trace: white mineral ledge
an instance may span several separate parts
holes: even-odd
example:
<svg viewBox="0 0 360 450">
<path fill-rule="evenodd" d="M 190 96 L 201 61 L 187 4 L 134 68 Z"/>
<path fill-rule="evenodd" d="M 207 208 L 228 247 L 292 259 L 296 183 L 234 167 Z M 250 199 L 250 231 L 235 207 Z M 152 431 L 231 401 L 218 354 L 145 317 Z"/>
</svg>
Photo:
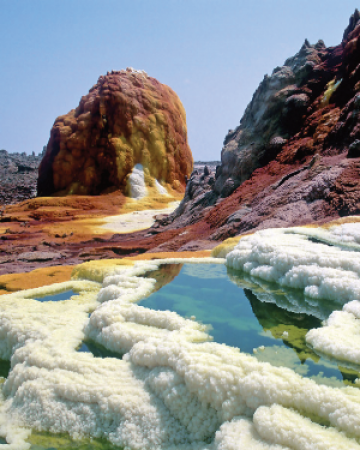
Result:
<svg viewBox="0 0 360 450">
<path fill-rule="evenodd" d="M 105 217 L 106 224 L 105 224 L 100 227 L 119 233 L 128 233 L 145 229 L 150 228 L 154 224 L 155 220 L 155 216 L 162 214 L 170 214 L 177 208 L 180 203 L 179 201 L 169 203 L 168 208 L 160 209 L 155 209 L 139 211 L 113 216 Z"/>
</svg>

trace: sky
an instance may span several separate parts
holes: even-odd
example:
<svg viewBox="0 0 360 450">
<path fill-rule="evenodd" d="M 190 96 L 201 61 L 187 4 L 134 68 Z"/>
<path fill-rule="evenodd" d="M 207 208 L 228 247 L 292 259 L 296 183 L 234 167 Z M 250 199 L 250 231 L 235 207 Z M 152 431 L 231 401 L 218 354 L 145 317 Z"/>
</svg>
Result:
<svg viewBox="0 0 360 450">
<path fill-rule="evenodd" d="M 77 106 L 81 97 L 96 83 L 99 76 L 109 71 L 131 67 L 145 70 L 149 75 L 170 86 L 179 96 L 186 110 L 189 143 L 195 160 L 209 161 L 219 160 L 224 138 L 228 131 L 236 127 L 255 90 L 265 75 L 298 51 L 306 38 L 313 44 L 322 38 L 327 46 L 339 45 L 350 16 L 357 6 L 360 10 L 360 1 L 344 0 L 81 0 L 0 0 L 0 148 L 12 152 L 39 153 L 47 143 L 52 125 L 57 116 L 64 114 Z"/>
</svg>

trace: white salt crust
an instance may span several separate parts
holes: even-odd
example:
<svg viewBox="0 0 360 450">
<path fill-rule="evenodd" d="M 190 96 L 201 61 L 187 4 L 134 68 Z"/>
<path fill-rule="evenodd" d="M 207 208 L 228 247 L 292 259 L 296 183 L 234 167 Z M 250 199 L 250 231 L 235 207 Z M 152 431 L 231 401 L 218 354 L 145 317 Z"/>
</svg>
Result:
<svg viewBox="0 0 360 450">
<path fill-rule="evenodd" d="M 261 437 L 273 443 L 298 450 L 354 450 L 359 448 L 358 443 L 354 440 L 350 440 L 344 435 L 330 428 L 323 427 L 300 415 L 293 410 L 284 408 L 275 404 L 270 407 L 264 406 L 258 408 L 253 417 L 254 424 L 257 431 Z"/>
<path fill-rule="evenodd" d="M 118 215 L 114 216 L 109 216 L 102 219 L 106 222 L 101 228 L 108 229 L 117 233 L 129 233 L 131 232 L 149 228 L 155 223 L 155 219 L 157 215 L 162 214 L 170 214 L 179 206 L 180 202 L 177 201 L 169 203 L 167 208 L 137 211 L 132 212 Z"/>
<path fill-rule="evenodd" d="M 360 365 L 360 307 L 360 237 L 360 221 L 333 226 L 329 229 L 317 228 L 305 228 L 271 229 L 258 232 L 251 236 L 246 236 L 242 238 L 232 252 L 227 255 L 227 266 L 239 269 L 252 276 L 270 282 L 276 282 L 286 288 L 299 288 L 303 290 L 307 304 L 320 299 L 330 300 L 336 303 L 345 304 L 342 311 L 335 311 L 327 318 L 322 317 L 321 311 L 309 308 L 307 312 L 325 320 L 322 328 L 310 330 L 306 336 L 306 340 L 317 352 L 350 364 Z M 286 299 L 292 304 L 291 310 L 296 310 L 296 301 L 290 297 Z M 273 301 L 266 293 L 267 301 Z"/>
<path fill-rule="evenodd" d="M 342 242 L 340 236 L 336 242 L 339 247 L 334 247 L 324 244 L 311 242 L 305 234 L 297 234 L 298 229 L 271 229 L 259 231 L 252 235 L 243 237 L 236 246 L 227 256 L 227 265 L 233 268 L 270 282 L 276 282 L 285 287 L 302 289 L 307 297 L 316 299 L 320 298 L 345 303 L 355 299 L 360 300 L 360 260 L 358 252 L 342 250 L 340 246 Z M 360 224 L 354 224 L 360 229 Z M 322 230 L 318 229 L 318 235 Z"/>
<path fill-rule="evenodd" d="M 128 184 L 130 188 L 130 194 L 131 198 L 136 199 L 141 199 L 147 195 L 147 189 L 145 183 L 144 172 L 142 164 L 136 164 L 133 168 L 132 173 L 128 177 Z"/>
<path fill-rule="evenodd" d="M 360 222 L 354 222 L 350 223 L 346 223 L 332 226 L 327 229 L 321 227 L 315 228 L 295 227 L 291 230 L 296 233 L 318 239 L 323 242 L 328 243 L 334 245 L 338 245 L 345 248 L 356 250 L 360 250 Z M 354 219 L 359 219 L 359 217 L 354 216 Z"/>
<path fill-rule="evenodd" d="M 164 187 L 158 182 L 159 181 L 155 179 L 155 185 L 158 191 L 161 195 L 167 196 L 169 195 L 168 192 L 165 187 Z"/>
<path fill-rule="evenodd" d="M 19 450 L 26 449 L 26 428 L 56 432 L 68 432 L 74 437 L 90 436 L 107 438 L 111 442 L 127 449 L 155 450 L 228 450 L 343 449 L 360 449 L 355 439 L 360 439 L 360 391 L 355 388 L 331 388 L 302 377 L 289 369 L 271 366 L 226 345 L 210 342 L 204 326 L 193 320 L 187 320 L 170 311 L 157 312 L 135 304 L 154 290 L 155 280 L 142 278 L 143 273 L 157 268 L 163 261 L 138 262 L 134 267 L 124 266 L 102 269 L 105 274 L 101 285 L 92 281 L 102 279 L 100 266 L 94 273 L 84 265 L 83 280 L 0 296 L 0 358 L 11 357 L 11 370 L 2 390 L 5 400 L 0 403 L 0 432 L 9 442 L 15 429 L 19 429 Z M 86 353 L 77 353 L 76 349 L 87 336 L 110 349 L 124 354 L 123 359 L 109 358 L 101 359 Z M 71 287 L 82 294 L 67 301 L 40 303 L 30 297 Z M 181 262 L 220 263 L 225 261 L 206 258 L 197 260 L 170 259 L 169 263 Z M 319 426 L 308 417 L 327 423 L 328 427 Z"/>
<path fill-rule="evenodd" d="M 319 352 L 341 361 L 354 364 L 360 366 L 360 325 L 359 321 L 360 315 L 360 302 L 355 300 L 344 305 L 343 311 L 334 311 L 327 320 L 325 320 L 322 328 L 310 330 L 306 336 L 306 342 Z"/>
</svg>

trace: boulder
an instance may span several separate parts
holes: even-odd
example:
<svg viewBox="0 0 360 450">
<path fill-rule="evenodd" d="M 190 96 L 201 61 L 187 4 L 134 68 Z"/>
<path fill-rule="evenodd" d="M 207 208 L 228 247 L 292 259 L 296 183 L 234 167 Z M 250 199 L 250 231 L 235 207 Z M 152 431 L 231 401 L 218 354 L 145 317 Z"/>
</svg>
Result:
<svg viewBox="0 0 360 450">
<path fill-rule="evenodd" d="M 185 188 L 185 176 L 190 176 L 193 165 L 192 154 L 187 142 L 186 118 L 184 109 L 179 99 L 173 90 L 145 73 L 128 68 L 99 77 L 98 81 L 81 100 L 77 108 L 56 119 L 51 131 L 46 153 L 39 167 L 38 196 L 78 194 L 99 194 L 118 189 L 131 196 L 131 183 L 128 179 L 136 166 L 135 179 L 143 177 L 146 185 L 151 186 L 157 182 L 162 186 L 182 192 Z"/>
<path fill-rule="evenodd" d="M 347 156 L 349 158 L 355 158 L 360 157 L 360 140 L 358 139 L 357 138 L 354 142 L 349 145 L 349 148 Z"/>
</svg>

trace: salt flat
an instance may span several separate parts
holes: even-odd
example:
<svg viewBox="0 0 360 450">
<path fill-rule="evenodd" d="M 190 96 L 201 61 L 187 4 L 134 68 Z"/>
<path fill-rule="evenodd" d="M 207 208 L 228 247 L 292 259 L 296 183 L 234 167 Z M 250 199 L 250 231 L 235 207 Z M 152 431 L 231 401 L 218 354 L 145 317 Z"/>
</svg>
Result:
<svg viewBox="0 0 360 450">
<path fill-rule="evenodd" d="M 102 220 L 106 221 L 106 223 L 100 227 L 102 228 L 119 233 L 127 233 L 141 230 L 146 229 L 151 227 L 155 221 L 155 217 L 160 214 L 169 214 L 173 212 L 178 206 L 180 202 L 176 201 L 171 203 L 170 203 L 168 208 L 162 209 L 154 209 L 139 211 L 135 211 L 128 213 L 112 216 L 106 217 Z"/>
</svg>

